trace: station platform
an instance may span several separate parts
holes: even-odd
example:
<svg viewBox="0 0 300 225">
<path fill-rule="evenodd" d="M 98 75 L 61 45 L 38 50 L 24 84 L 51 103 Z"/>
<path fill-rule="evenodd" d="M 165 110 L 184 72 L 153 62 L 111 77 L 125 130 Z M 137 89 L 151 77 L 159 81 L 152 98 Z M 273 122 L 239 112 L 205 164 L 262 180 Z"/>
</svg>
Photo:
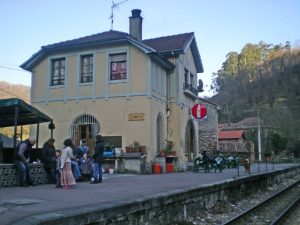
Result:
<svg viewBox="0 0 300 225">
<path fill-rule="evenodd" d="M 103 183 L 97 184 L 91 184 L 87 182 L 83 182 L 77 183 L 75 187 L 68 190 L 56 188 L 54 184 L 47 184 L 35 186 L 23 187 L 6 187 L 0 188 L 0 225 L 13 225 L 24 224 L 28 225 L 35 224 L 86 224 L 75 220 L 81 216 L 86 217 L 86 221 L 93 222 L 93 212 L 117 208 L 122 205 L 139 202 L 149 199 L 158 199 L 157 196 L 165 196 L 164 199 L 170 194 L 188 192 L 201 188 L 206 188 L 241 179 L 247 177 L 257 176 L 259 174 L 267 174 L 272 172 L 285 170 L 291 168 L 300 168 L 300 164 L 262 164 L 260 165 L 252 165 L 251 174 L 245 173 L 243 167 L 240 167 L 238 172 L 236 169 L 226 169 L 221 173 L 217 172 L 205 173 L 194 173 L 190 171 L 186 172 L 145 175 L 117 174 L 104 174 L 104 178 Z M 73 221 L 63 222 L 67 217 L 74 217 Z M 160 203 L 151 202 L 151 205 Z M 62 222 L 58 222 L 61 218 Z"/>
</svg>

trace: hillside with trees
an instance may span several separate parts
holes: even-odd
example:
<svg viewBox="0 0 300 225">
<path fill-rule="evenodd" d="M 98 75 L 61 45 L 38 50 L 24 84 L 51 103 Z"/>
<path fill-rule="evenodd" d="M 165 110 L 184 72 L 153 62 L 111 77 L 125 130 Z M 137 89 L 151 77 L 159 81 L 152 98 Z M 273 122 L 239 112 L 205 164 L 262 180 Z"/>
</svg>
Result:
<svg viewBox="0 0 300 225">
<path fill-rule="evenodd" d="M 15 98 L 19 98 L 23 100 L 28 103 L 30 103 L 30 87 L 28 86 L 23 85 L 19 84 L 12 84 L 2 81 L 0 81 L 0 99 Z M 9 137 L 13 137 L 13 128 L 0 128 L 0 133 Z M 23 137 L 26 138 L 29 136 L 29 126 L 24 126 L 23 129 Z"/>
<path fill-rule="evenodd" d="M 262 119 L 264 124 L 263 145 L 264 151 L 271 151 L 276 154 L 280 154 L 284 152 L 300 157 L 300 120 L 299 116 L 300 112 L 300 49 L 293 49 L 289 43 L 275 45 L 261 42 L 254 44 L 249 43 L 244 46 L 240 53 L 236 52 L 230 52 L 226 55 L 226 59 L 220 70 L 213 74 L 213 82 L 211 88 L 217 94 L 210 99 L 223 107 L 219 114 L 219 123 L 225 123 L 236 122 L 248 117 L 258 116 Z M 251 136 L 251 131 L 247 134 L 255 141 L 255 130 Z"/>
</svg>

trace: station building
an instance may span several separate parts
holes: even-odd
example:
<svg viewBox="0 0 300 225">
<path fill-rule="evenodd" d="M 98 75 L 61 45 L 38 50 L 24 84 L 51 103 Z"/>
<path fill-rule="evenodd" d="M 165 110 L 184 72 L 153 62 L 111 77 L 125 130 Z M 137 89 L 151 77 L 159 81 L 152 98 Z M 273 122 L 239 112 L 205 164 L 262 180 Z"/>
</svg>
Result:
<svg viewBox="0 0 300 225">
<path fill-rule="evenodd" d="M 129 33 L 112 30 L 88 36 L 44 46 L 20 66 L 32 74 L 31 97 L 31 104 L 47 114 L 52 118 L 55 125 L 54 136 L 57 148 L 61 148 L 63 140 L 71 137 L 78 146 L 81 139 L 86 139 L 89 146 L 93 149 L 95 135 L 99 133 L 124 151 L 126 147 L 137 143 L 142 146 L 146 146 L 147 161 L 152 161 L 165 144 L 165 139 L 173 142 L 179 164 L 183 164 L 193 159 L 199 150 L 198 134 L 199 123 L 193 119 L 190 113 L 191 107 L 199 101 L 198 94 L 202 88 L 198 83 L 197 75 L 203 72 L 203 67 L 194 32 L 173 35 L 143 40 L 142 35 L 142 23 L 141 10 L 135 9 L 129 19 Z M 40 134 L 41 144 L 49 138 L 48 124 L 40 124 Z M 33 128 L 32 133 L 37 132 Z"/>
</svg>

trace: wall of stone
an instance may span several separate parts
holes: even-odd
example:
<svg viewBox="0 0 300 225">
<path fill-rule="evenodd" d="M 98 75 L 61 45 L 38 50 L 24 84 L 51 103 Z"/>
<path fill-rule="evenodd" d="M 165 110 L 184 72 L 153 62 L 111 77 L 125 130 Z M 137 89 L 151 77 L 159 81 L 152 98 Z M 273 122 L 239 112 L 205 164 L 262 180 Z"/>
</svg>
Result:
<svg viewBox="0 0 300 225">
<path fill-rule="evenodd" d="M 198 140 L 199 142 L 199 151 L 200 153 L 205 150 L 208 151 L 208 154 L 211 154 L 214 149 L 215 151 L 217 146 L 218 140 L 217 134 L 218 132 L 218 117 L 217 106 L 213 104 L 206 102 L 202 103 L 207 107 L 207 118 L 199 122 Z"/>
<path fill-rule="evenodd" d="M 19 176 L 18 171 L 15 165 L 16 164 L 0 164 L 0 187 L 18 186 L 19 184 Z M 36 184 L 43 184 L 47 183 L 47 176 L 44 169 L 43 164 L 39 163 L 35 163 L 33 164 L 29 164 L 30 170 L 33 178 L 33 182 Z"/>
</svg>

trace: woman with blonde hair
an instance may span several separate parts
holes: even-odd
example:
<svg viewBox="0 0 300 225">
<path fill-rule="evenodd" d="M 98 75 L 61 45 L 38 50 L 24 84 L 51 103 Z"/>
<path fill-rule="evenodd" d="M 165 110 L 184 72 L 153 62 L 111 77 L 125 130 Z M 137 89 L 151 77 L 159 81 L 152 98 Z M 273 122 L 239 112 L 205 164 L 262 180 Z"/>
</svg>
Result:
<svg viewBox="0 0 300 225">
<path fill-rule="evenodd" d="M 73 145 L 73 143 L 72 139 L 66 139 L 63 144 L 64 144 L 65 147 L 62 152 L 61 159 L 61 184 L 64 189 L 68 189 L 72 186 L 76 184 L 76 182 L 73 175 L 71 167 L 71 160 L 73 157 L 73 150 L 71 146 Z"/>
</svg>

